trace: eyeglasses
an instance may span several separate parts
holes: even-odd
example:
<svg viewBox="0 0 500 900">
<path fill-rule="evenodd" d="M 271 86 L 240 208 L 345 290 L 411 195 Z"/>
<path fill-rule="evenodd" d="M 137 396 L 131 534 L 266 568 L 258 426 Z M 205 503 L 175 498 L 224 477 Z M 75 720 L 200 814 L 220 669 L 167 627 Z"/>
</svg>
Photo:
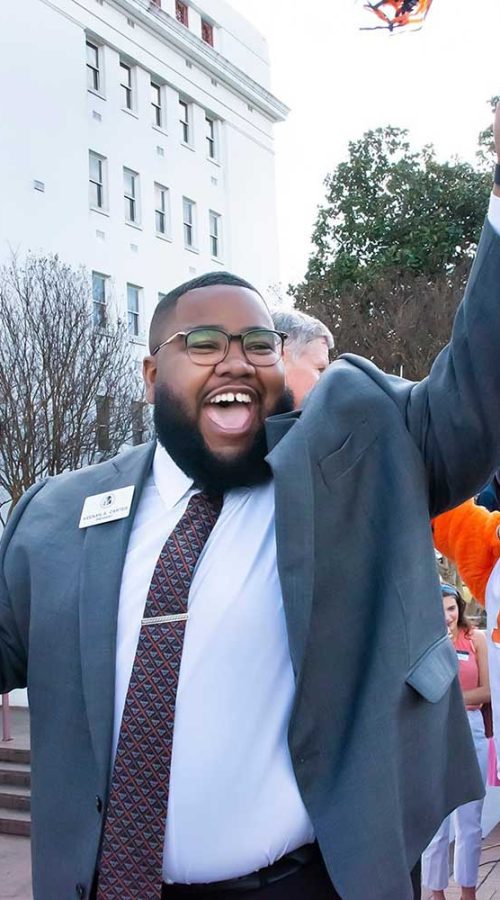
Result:
<svg viewBox="0 0 500 900">
<path fill-rule="evenodd" d="M 282 356 L 284 340 L 289 336 L 285 333 L 263 328 L 250 330 L 243 333 L 231 334 L 221 329 L 213 327 L 199 327 L 186 332 L 177 332 L 159 345 L 151 352 L 153 356 L 164 347 L 180 337 L 184 339 L 185 350 L 193 363 L 206 366 L 214 366 L 223 361 L 228 354 L 231 341 L 239 339 L 245 357 L 250 364 L 260 367 L 271 366 L 278 362 Z"/>
</svg>

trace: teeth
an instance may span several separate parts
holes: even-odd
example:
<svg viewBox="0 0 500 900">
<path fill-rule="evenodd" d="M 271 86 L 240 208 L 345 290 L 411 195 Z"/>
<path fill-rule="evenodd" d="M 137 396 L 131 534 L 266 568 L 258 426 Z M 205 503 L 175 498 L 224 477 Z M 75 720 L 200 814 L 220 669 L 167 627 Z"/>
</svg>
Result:
<svg viewBox="0 0 500 900">
<path fill-rule="evenodd" d="M 237 402 L 242 403 L 246 403 L 248 404 L 252 402 L 250 395 L 243 393 L 239 392 L 235 394 L 232 392 L 225 393 L 221 393 L 213 397 L 210 402 L 211 404 L 215 404 L 224 402 L 229 403 Z"/>
</svg>

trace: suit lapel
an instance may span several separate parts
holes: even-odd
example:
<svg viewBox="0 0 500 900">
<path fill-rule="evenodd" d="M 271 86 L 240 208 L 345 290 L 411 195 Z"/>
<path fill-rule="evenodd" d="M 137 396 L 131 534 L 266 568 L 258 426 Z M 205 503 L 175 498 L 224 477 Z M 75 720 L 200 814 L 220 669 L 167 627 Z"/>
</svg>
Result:
<svg viewBox="0 0 500 900">
<path fill-rule="evenodd" d="M 80 589 L 80 636 L 83 688 L 92 743 L 103 783 L 107 783 L 113 730 L 116 638 L 116 624 L 122 571 L 131 528 L 144 482 L 150 470 L 154 451 L 154 444 L 150 444 L 116 457 L 111 468 L 95 466 L 94 494 L 135 484 L 135 489 L 130 514 L 126 518 L 87 528 L 84 542 Z"/>
<path fill-rule="evenodd" d="M 298 422 L 299 412 L 271 418 L 266 423 L 268 445 L 272 448 L 266 458 L 273 471 L 275 486 L 277 561 L 287 625 L 290 652 L 296 680 L 301 670 L 310 621 L 314 575 L 314 520 L 313 491 L 310 464 L 310 456 L 303 430 Z"/>
</svg>

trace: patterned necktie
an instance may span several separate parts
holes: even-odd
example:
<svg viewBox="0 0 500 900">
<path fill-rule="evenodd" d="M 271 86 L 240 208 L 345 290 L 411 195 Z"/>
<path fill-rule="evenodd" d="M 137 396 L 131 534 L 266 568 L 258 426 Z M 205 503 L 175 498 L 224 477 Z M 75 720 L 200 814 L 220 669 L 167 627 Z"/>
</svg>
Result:
<svg viewBox="0 0 500 900">
<path fill-rule="evenodd" d="M 98 900 L 157 900 L 161 897 L 162 868 L 176 697 L 187 613 L 188 596 L 195 565 L 220 513 L 221 501 L 210 499 L 202 492 L 191 497 L 186 511 L 163 547 L 155 567 L 147 597 L 133 668 L 126 698 L 113 771 L 102 846 L 97 895 Z"/>
</svg>

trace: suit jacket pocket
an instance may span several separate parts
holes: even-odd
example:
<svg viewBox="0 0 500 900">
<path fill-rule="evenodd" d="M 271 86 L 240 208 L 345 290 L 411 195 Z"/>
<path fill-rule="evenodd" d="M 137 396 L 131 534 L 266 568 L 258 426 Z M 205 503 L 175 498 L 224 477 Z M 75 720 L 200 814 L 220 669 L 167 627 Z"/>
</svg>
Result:
<svg viewBox="0 0 500 900">
<path fill-rule="evenodd" d="M 350 469 L 373 443 L 377 438 L 377 433 L 372 430 L 368 423 L 365 419 L 353 431 L 346 435 L 338 448 L 320 459 L 318 464 L 322 476 L 327 486 L 337 477 Z"/>
<path fill-rule="evenodd" d="M 458 671 L 457 657 L 451 641 L 448 635 L 444 635 L 429 648 L 417 661 L 410 670 L 406 678 L 406 682 L 427 700 L 433 703 L 437 702 L 442 698 L 456 676 Z"/>
</svg>

